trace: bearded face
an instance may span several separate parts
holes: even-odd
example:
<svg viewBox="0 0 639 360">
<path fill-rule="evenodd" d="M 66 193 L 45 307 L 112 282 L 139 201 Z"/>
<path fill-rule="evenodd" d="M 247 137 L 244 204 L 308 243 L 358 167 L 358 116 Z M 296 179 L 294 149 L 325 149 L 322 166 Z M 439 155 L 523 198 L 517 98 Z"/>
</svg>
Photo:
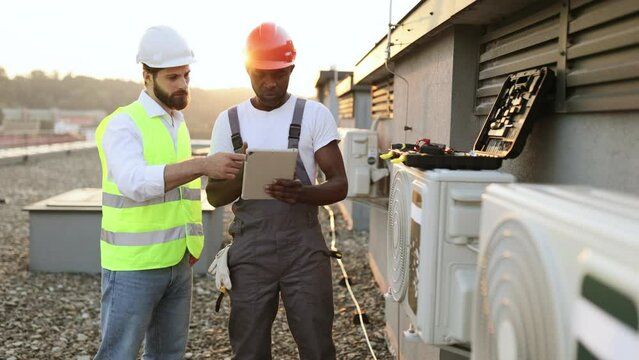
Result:
<svg viewBox="0 0 639 360">
<path fill-rule="evenodd" d="M 165 105 L 169 108 L 177 110 L 182 110 L 187 107 L 190 101 L 190 95 L 187 89 L 179 89 L 170 93 L 162 88 L 158 81 L 154 81 L 153 88 L 154 93 L 158 100 L 159 100 Z"/>
<path fill-rule="evenodd" d="M 146 67 L 143 74 L 145 83 L 146 92 L 154 98 L 168 112 L 183 110 L 189 105 L 190 99 L 189 87 L 191 71 L 189 65 L 184 65 L 175 67 L 158 69 L 150 68 Z"/>
</svg>

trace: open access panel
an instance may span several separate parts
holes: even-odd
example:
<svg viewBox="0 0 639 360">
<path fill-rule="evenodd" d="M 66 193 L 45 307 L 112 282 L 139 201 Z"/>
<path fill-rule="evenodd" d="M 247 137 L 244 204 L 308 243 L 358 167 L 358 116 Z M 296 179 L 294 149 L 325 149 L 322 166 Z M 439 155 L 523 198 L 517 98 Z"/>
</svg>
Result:
<svg viewBox="0 0 639 360">
<path fill-rule="evenodd" d="M 427 170 L 436 168 L 478 170 L 485 169 L 490 170 L 499 169 L 504 159 L 517 157 L 522 151 L 535 119 L 546 112 L 552 105 L 547 96 L 554 87 L 554 74 L 552 70 L 546 67 L 510 74 L 505 81 L 493 106 L 475 142 L 472 151 L 455 151 L 440 144 L 415 146 L 409 151 L 404 152 L 399 156 L 405 165 Z"/>
</svg>

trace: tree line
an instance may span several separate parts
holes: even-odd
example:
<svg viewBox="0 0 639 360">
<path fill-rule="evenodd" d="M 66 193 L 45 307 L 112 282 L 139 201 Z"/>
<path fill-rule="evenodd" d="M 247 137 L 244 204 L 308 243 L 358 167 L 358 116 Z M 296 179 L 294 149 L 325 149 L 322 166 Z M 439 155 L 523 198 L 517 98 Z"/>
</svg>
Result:
<svg viewBox="0 0 639 360">
<path fill-rule="evenodd" d="M 44 109 L 55 108 L 67 110 L 102 110 L 108 113 L 137 99 L 143 87 L 142 82 L 127 81 L 112 79 L 97 79 L 85 76 L 77 76 L 70 74 L 61 76 L 57 73 L 48 74 L 39 70 L 32 71 L 29 75 L 23 76 L 8 77 L 4 68 L 0 67 L 0 108 L 22 107 L 36 109 Z M 185 111 L 186 120 L 193 138 L 204 139 L 209 138 L 214 120 L 220 112 L 248 98 L 253 95 L 252 90 L 247 88 L 208 90 L 191 88 L 191 104 Z"/>
</svg>

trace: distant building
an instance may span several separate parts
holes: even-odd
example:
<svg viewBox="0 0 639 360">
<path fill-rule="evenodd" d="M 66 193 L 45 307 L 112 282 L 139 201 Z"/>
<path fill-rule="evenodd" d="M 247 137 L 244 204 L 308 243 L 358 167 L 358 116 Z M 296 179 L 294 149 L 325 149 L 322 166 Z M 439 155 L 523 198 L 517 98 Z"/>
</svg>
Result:
<svg viewBox="0 0 639 360">
<path fill-rule="evenodd" d="M 55 134 L 62 134 L 73 133 L 82 135 L 87 140 L 93 140 L 95 131 L 100 121 L 107 115 L 105 111 L 97 110 L 80 111 L 78 110 L 56 110 L 56 116 L 54 130 Z"/>
<path fill-rule="evenodd" d="M 36 134 L 44 130 L 52 130 L 54 126 L 55 118 L 53 110 L 43 109 L 11 108 L 4 108 L 2 109 L 4 116 L 2 131 L 6 134 Z"/>
<path fill-rule="evenodd" d="M 351 72 L 332 70 L 322 70 L 319 74 L 315 85 L 317 92 L 317 100 L 327 106 L 337 121 L 339 120 L 339 106 L 338 97 L 335 91 L 337 83 L 341 81 L 352 74 Z"/>
<path fill-rule="evenodd" d="M 106 116 L 106 112 L 99 110 L 73 110 L 47 109 L 3 108 L 4 119 L 0 127 L 0 147 L 13 147 L 82 140 L 93 140 L 95 130 L 100 121 Z"/>
</svg>

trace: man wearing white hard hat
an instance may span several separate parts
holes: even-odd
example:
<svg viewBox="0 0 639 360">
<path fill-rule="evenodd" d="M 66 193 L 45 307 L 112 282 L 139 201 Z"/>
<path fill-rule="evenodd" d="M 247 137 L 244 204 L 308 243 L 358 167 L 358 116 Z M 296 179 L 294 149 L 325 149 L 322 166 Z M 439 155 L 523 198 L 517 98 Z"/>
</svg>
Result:
<svg viewBox="0 0 639 360">
<path fill-rule="evenodd" d="M 102 224 L 100 240 L 102 275 L 101 322 L 101 343 L 95 359 L 136 359 L 143 342 L 145 359 L 182 359 L 186 348 L 191 306 L 192 274 L 191 266 L 200 258 L 204 239 L 202 224 L 200 176 L 207 176 L 216 179 L 233 179 L 239 172 L 244 160 L 244 154 L 220 153 L 209 157 L 192 159 L 189 133 L 181 112 L 189 103 L 190 64 L 196 61 L 193 52 L 183 37 L 170 27 L 158 26 L 147 29 L 140 42 L 137 60 L 143 67 L 144 88 L 137 100 L 116 110 L 102 121 L 95 132 L 102 169 Z"/>
</svg>

